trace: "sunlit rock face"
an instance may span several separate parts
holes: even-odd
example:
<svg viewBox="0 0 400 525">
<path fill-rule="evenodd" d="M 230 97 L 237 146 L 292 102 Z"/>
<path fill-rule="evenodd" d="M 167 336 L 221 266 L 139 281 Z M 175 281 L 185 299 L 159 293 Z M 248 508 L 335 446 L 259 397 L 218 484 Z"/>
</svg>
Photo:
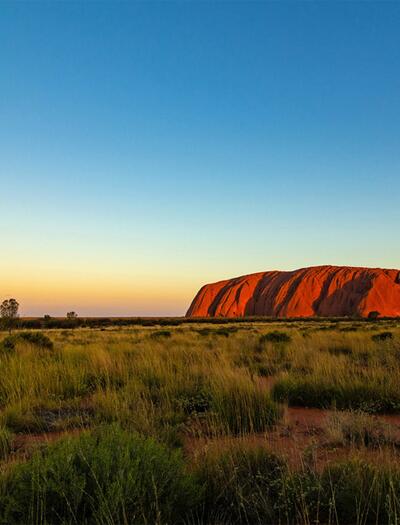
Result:
<svg viewBox="0 0 400 525">
<path fill-rule="evenodd" d="M 268 271 L 243 276 L 205 285 L 198 292 L 187 312 L 186 317 L 227 317 L 266 316 L 283 318 L 304 317 L 343 317 L 347 316 L 376 317 L 400 317 L 400 271 L 392 269 L 326 266 L 319 266 L 289 271 Z"/>
</svg>

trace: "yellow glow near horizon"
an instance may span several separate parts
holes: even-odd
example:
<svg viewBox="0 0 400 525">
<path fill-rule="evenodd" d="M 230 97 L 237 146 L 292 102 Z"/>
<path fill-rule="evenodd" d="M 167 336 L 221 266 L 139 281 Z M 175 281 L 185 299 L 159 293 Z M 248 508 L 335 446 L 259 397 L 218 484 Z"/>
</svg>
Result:
<svg viewBox="0 0 400 525">
<path fill-rule="evenodd" d="M 172 275 L 169 280 L 166 275 L 153 275 L 143 274 L 129 275 L 97 270 L 93 271 L 74 270 L 61 272 L 57 270 L 32 268 L 28 271 L 7 272 L 7 283 L 0 279 L 0 298 L 14 296 L 21 304 L 21 315 L 42 315 L 46 313 L 57 315 L 63 315 L 69 309 L 75 310 L 82 315 L 183 315 L 188 307 L 197 286 L 176 275 Z"/>
</svg>

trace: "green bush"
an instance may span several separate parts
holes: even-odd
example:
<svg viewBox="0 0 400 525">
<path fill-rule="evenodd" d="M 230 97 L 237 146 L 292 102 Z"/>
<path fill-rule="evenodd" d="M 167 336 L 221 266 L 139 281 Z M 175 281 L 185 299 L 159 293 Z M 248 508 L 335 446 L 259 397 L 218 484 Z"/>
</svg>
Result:
<svg viewBox="0 0 400 525">
<path fill-rule="evenodd" d="M 16 344 L 16 340 L 15 336 L 10 336 L 5 337 L 1 342 L 0 345 L 0 350 L 4 353 L 10 353 L 14 351 L 15 349 Z"/>
<path fill-rule="evenodd" d="M 216 328 L 205 328 L 197 329 L 196 331 L 199 335 L 203 336 L 216 335 L 227 337 L 228 337 L 232 334 L 236 333 L 238 331 L 238 327 L 233 326 L 229 326 L 227 327 L 223 327 L 215 329 Z"/>
<path fill-rule="evenodd" d="M 167 338 L 171 337 L 171 331 L 167 330 L 161 330 L 150 333 L 152 334 L 149 336 L 154 339 L 161 338 Z"/>
<path fill-rule="evenodd" d="M 11 335 L 5 337 L 1 343 L 1 349 L 7 352 L 14 351 L 16 346 L 18 342 L 26 342 L 41 349 L 52 350 L 54 346 L 50 338 L 41 332 L 37 331 L 38 332 L 23 332 Z"/>
<path fill-rule="evenodd" d="M 385 465 L 377 466 L 353 459 L 331 464 L 325 467 L 320 474 L 316 469 L 304 467 L 293 471 L 288 468 L 286 462 L 262 446 L 245 448 L 243 445 L 229 448 L 221 452 L 210 450 L 200 457 L 196 470 L 199 480 L 205 487 L 204 499 L 199 512 L 201 517 L 192 523 L 212 524 L 219 523 L 241 525 L 298 524 L 311 523 L 351 525 L 397 524 L 400 511 L 400 470 Z"/>
<path fill-rule="evenodd" d="M 393 339 L 393 333 L 389 331 L 384 331 L 386 332 L 382 332 L 372 335 L 371 337 L 372 341 L 377 342 L 379 342 Z"/>
<path fill-rule="evenodd" d="M 400 390 L 387 390 L 385 385 L 358 380 L 349 381 L 342 384 L 337 384 L 333 381 L 320 380 L 309 376 L 297 376 L 293 375 L 278 380 L 272 388 L 272 397 L 277 401 L 290 403 L 288 405 L 324 408 L 353 409 L 371 413 L 396 412 L 400 410 Z"/>
<path fill-rule="evenodd" d="M 41 332 L 37 331 L 38 332 L 23 332 L 19 334 L 19 338 L 35 346 L 49 350 L 52 350 L 54 346 L 52 341 L 48 336 Z"/>
<path fill-rule="evenodd" d="M 352 326 L 344 326 L 340 328 L 339 329 L 340 332 L 356 332 L 358 330 L 358 326 L 354 325 Z"/>
<path fill-rule="evenodd" d="M 400 471 L 383 466 L 379 467 L 359 460 L 348 460 L 327 466 L 320 477 L 321 489 L 321 522 L 326 523 L 333 510 L 335 514 L 335 523 L 346 524 L 366 524 L 397 523 L 400 510 L 400 502 L 398 496 L 400 492 Z"/>
<path fill-rule="evenodd" d="M 206 413 L 210 409 L 211 401 L 211 394 L 204 389 L 199 389 L 189 394 L 184 394 L 178 397 L 178 406 L 179 404 L 185 414 L 192 415 L 198 414 L 197 415 Z"/>
<path fill-rule="evenodd" d="M 193 477 L 186 473 L 179 453 L 170 451 L 152 440 L 142 438 L 135 434 L 128 434 L 116 426 L 109 426 L 92 433 L 84 434 L 79 437 L 64 439 L 35 454 L 28 462 L 15 465 L 3 480 L 2 516 L 0 522 L 10 524 L 110 523 L 148 524 L 181 523 L 190 509 L 195 506 L 201 492 Z"/>
<path fill-rule="evenodd" d="M 268 333 L 261 336 L 258 343 L 262 344 L 270 342 L 273 343 L 287 343 L 291 342 L 292 338 L 287 333 L 279 331 L 273 331 Z"/>
<path fill-rule="evenodd" d="M 348 346 L 344 345 L 339 345 L 337 346 L 333 346 L 328 348 L 327 350 L 330 354 L 335 355 L 351 355 L 352 353 L 352 348 Z"/>
<path fill-rule="evenodd" d="M 201 523 L 212 523 L 215 515 L 224 516 L 224 523 L 239 524 L 265 524 L 278 523 L 279 508 L 284 479 L 288 474 L 285 462 L 277 456 L 263 447 L 248 448 L 237 446 L 229 449 L 219 454 L 207 454 L 199 463 L 197 473 L 200 482 L 206 487 L 203 503 Z"/>
</svg>

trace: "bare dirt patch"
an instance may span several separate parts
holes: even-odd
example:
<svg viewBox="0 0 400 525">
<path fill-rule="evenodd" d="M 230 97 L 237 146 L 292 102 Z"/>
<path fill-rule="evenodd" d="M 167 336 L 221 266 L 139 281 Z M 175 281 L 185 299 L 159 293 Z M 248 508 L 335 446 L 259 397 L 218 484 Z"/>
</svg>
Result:
<svg viewBox="0 0 400 525">
<path fill-rule="evenodd" d="M 394 462 L 400 464 L 400 452 L 398 446 L 383 446 L 371 449 L 367 447 L 345 446 L 331 443 L 327 434 L 326 426 L 329 419 L 335 411 L 314 408 L 288 407 L 285 411 L 282 419 L 272 431 L 236 437 L 202 438 L 187 438 L 184 445 L 185 453 L 190 457 L 195 457 L 214 447 L 221 449 L 228 447 L 235 443 L 243 443 L 247 447 L 264 446 L 286 458 L 290 466 L 295 468 L 310 466 L 320 471 L 331 461 L 353 457 L 359 457 L 377 464 L 384 462 Z M 390 423 L 394 437 L 400 442 L 400 415 L 381 415 L 370 417 L 374 420 Z"/>
</svg>

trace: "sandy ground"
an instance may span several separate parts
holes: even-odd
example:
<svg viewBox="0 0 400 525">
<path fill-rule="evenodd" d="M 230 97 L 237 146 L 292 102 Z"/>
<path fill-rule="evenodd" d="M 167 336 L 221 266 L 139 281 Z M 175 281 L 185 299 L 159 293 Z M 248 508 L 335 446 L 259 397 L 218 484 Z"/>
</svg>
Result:
<svg viewBox="0 0 400 525">
<path fill-rule="evenodd" d="M 272 431 L 238 437 L 204 438 L 188 438 L 185 442 L 184 452 L 190 457 L 195 457 L 205 450 L 215 447 L 220 450 L 235 443 L 243 443 L 248 447 L 261 445 L 285 457 L 290 465 L 295 468 L 307 465 L 320 470 L 330 461 L 352 457 L 358 457 L 366 459 L 371 462 L 395 462 L 400 464 L 400 449 L 396 446 L 387 446 L 375 448 L 344 446 L 332 443 L 326 432 L 326 426 L 327 420 L 334 411 L 312 408 L 290 407 L 285 409 L 284 417 Z M 391 425 L 394 437 L 400 441 L 400 415 L 380 415 L 373 417 Z"/>
<path fill-rule="evenodd" d="M 237 437 L 223 437 L 215 438 L 186 436 L 184 440 L 184 452 L 188 459 L 194 459 L 205 451 L 215 447 L 220 450 L 235 443 L 244 443 L 246 447 L 263 446 L 284 456 L 292 467 L 297 468 L 307 465 L 319 470 L 330 461 L 352 456 L 361 457 L 369 461 L 382 463 L 388 461 L 400 464 L 400 446 L 385 446 L 374 448 L 347 446 L 333 443 L 326 431 L 327 421 L 334 411 L 313 408 L 293 407 L 284 408 L 283 417 L 272 431 Z M 13 441 L 13 455 L 9 458 L 11 462 L 29 456 L 33 450 L 42 444 L 50 443 L 69 435 L 78 435 L 82 429 L 75 429 L 66 431 L 31 434 L 17 434 Z M 372 418 L 390 424 L 393 435 L 400 445 L 400 415 L 379 415 Z"/>
</svg>

